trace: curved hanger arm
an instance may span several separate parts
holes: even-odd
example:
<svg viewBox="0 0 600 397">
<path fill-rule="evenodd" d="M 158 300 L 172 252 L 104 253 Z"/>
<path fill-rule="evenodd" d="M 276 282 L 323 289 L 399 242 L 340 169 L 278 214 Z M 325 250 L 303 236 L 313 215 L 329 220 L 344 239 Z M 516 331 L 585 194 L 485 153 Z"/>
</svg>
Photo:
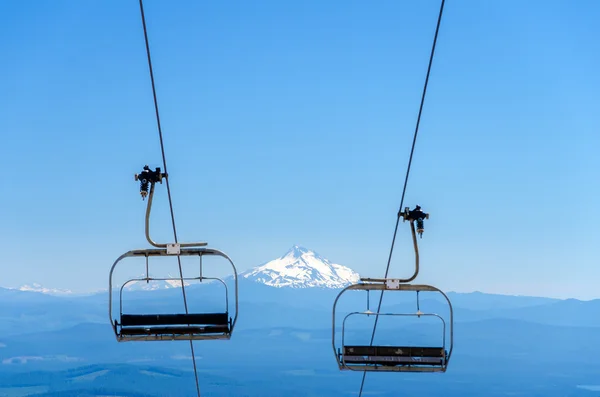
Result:
<svg viewBox="0 0 600 397">
<path fill-rule="evenodd" d="M 169 244 L 163 243 L 156 243 L 150 236 L 150 221 L 151 207 L 152 207 L 155 184 L 156 183 L 152 182 L 150 188 L 149 196 L 148 197 L 148 201 L 145 218 L 145 233 L 147 241 L 153 246 L 159 248 L 167 248 Z M 195 247 L 206 246 L 208 242 L 196 242 L 192 243 L 179 243 L 179 247 Z"/>
</svg>

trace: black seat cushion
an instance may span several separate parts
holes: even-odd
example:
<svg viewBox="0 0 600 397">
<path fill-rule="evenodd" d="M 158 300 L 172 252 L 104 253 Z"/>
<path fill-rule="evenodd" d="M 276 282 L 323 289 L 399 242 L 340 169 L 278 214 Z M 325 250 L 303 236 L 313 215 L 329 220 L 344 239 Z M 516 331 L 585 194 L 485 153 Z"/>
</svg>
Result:
<svg viewBox="0 0 600 397">
<path fill-rule="evenodd" d="M 216 326 L 206 326 L 202 327 L 194 326 L 172 327 L 138 327 L 122 328 L 120 334 L 129 336 L 144 335 L 176 335 L 199 334 L 224 333 L 229 333 L 229 327 L 226 325 L 220 325 Z"/>
<path fill-rule="evenodd" d="M 349 364 L 364 364 L 387 365 L 404 365 L 408 364 L 417 365 L 443 365 L 446 353 L 443 347 L 417 347 L 395 346 L 344 346 L 344 354 L 343 361 Z"/>
<path fill-rule="evenodd" d="M 136 326 L 156 326 L 179 325 L 219 325 L 223 326 L 228 324 L 228 313 L 205 313 L 201 314 L 147 314 L 143 315 L 121 314 L 121 326 L 125 327 Z"/>
<path fill-rule="evenodd" d="M 418 347 L 396 346 L 344 346 L 344 355 L 351 356 L 390 356 L 413 357 L 445 357 L 445 352 L 442 347 Z"/>
</svg>

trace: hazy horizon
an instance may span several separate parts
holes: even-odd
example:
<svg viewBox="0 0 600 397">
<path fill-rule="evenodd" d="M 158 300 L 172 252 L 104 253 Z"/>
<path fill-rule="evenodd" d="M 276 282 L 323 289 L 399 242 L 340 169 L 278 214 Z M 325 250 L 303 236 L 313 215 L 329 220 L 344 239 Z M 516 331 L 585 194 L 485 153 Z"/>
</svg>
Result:
<svg viewBox="0 0 600 397">
<path fill-rule="evenodd" d="M 19 286 L 12 286 L 0 285 L 0 288 L 19 290 L 25 287 L 34 287 L 33 292 L 38 292 L 47 293 L 56 296 L 90 295 L 100 293 L 107 292 L 109 288 L 103 288 L 92 290 L 77 289 L 71 288 L 63 289 L 59 289 L 52 286 L 33 281 Z M 491 295 L 513 296 L 518 297 L 547 298 L 563 300 L 572 299 L 583 301 L 587 301 L 599 299 L 598 297 L 582 298 L 567 296 L 535 295 L 524 293 L 509 293 L 485 291 L 476 289 L 472 290 L 454 290 L 450 289 L 443 292 L 450 293 L 464 294 L 481 293 Z M 300 244 L 294 244 L 286 253 L 292 252 L 294 248 L 298 246 L 320 255 L 327 259 L 327 257 Z M 271 262 L 267 261 L 238 273 L 239 280 L 242 274 Z M 360 277 L 381 277 L 377 275 L 371 275 L 361 274 Z M 156 272 L 150 272 L 152 277 L 160 277 L 155 274 Z M 39 291 L 40 288 L 52 291 Z M 284 257 L 284 253 L 277 258 Z M 346 266 L 339 263 L 338 265 Z M 290 288 L 284 286 L 283 288 Z"/>
<path fill-rule="evenodd" d="M 439 1 L 363 3 L 337 0 L 284 3 L 271 0 L 259 3 L 148 2 L 146 13 L 178 232 L 182 241 L 202 240 L 232 256 L 240 272 L 276 257 L 296 241 L 364 275 L 382 277 L 388 255 L 439 6 Z M 404 206 L 420 205 L 431 214 L 421 243 L 422 280 L 446 290 L 469 290 L 585 298 L 598 297 L 600 196 L 597 174 L 599 166 L 600 46 L 595 16 L 600 13 L 600 2 L 448 2 L 444 12 Z M 4 273 L 0 284 L 16 286 L 34 282 L 60 289 L 104 289 L 111 264 L 122 252 L 147 246 L 143 232 L 145 207 L 132 176 L 144 167 L 162 165 L 138 3 L 113 0 L 95 3 L 64 0 L 56 3 L 1 2 L 0 31 L 0 50 L 7 61 L 0 63 L 0 128 L 5 137 L 0 148 L 0 167 L 3 171 L 0 234 Z M 172 237 L 164 184 L 157 187 L 152 223 L 153 238 L 164 242 Z M 408 225 L 401 223 L 390 274 L 402 277 L 413 259 Z"/>
</svg>

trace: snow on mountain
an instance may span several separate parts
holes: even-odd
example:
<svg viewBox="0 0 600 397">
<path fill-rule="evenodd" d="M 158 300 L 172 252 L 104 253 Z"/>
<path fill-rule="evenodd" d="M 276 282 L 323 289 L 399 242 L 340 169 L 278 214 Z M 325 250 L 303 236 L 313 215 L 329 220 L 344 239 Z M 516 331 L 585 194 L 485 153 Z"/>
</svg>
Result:
<svg viewBox="0 0 600 397">
<path fill-rule="evenodd" d="M 33 283 L 32 285 L 25 285 L 18 288 L 21 291 L 38 292 L 51 295 L 65 295 L 72 294 L 72 291 L 59 289 L 46 288 L 41 285 L 37 283 Z"/>
<path fill-rule="evenodd" d="M 309 288 L 311 287 L 340 288 L 359 281 L 359 275 L 350 268 L 337 264 L 333 264 L 327 259 L 308 249 L 295 245 L 284 255 L 263 265 L 241 273 L 240 277 L 274 287 Z"/>
<path fill-rule="evenodd" d="M 139 280 L 133 281 L 127 284 L 124 288 L 124 290 L 131 291 L 151 291 L 168 289 L 177 288 L 181 288 L 181 280 L 179 280 L 179 277 L 174 277 L 170 275 L 164 278 L 172 278 L 177 280 L 151 280 L 148 282 L 144 280 Z M 190 285 L 189 281 L 184 281 L 184 284 L 186 287 Z M 138 278 L 144 278 L 146 274 L 138 276 Z M 152 275 L 149 276 L 152 278 Z"/>
<path fill-rule="evenodd" d="M 141 280 L 132 281 L 125 286 L 124 290 L 129 291 L 151 291 L 177 288 L 181 288 L 181 282 L 176 275 L 176 277 L 169 275 L 164 278 L 173 278 L 176 280 L 151 280 L 148 282 Z M 49 295 L 64 296 L 76 296 L 87 295 L 106 292 L 108 289 L 102 289 L 80 293 L 75 293 L 70 290 L 47 288 L 37 283 L 33 283 L 30 285 L 24 285 L 18 288 L 5 287 L 8 289 L 30 292 L 36 292 Z M 120 289 L 121 284 L 113 286 L 114 290 Z M 191 285 L 189 281 L 184 281 L 184 285 L 187 287 Z M 141 279 L 145 277 L 145 274 L 135 277 Z"/>
<path fill-rule="evenodd" d="M 254 268 L 241 273 L 238 277 L 274 287 L 308 288 L 312 287 L 331 288 L 342 288 L 348 285 L 359 281 L 359 275 L 350 268 L 337 264 L 332 263 L 327 259 L 308 249 L 296 245 L 281 257 Z M 181 288 L 181 281 L 176 277 L 169 275 L 165 278 L 172 278 L 176 280 L 151 280 L 147 282 L 143 280 L 132 281 L 125 286 L 124 291 L 152 291 L 176 288 Z M 36 283 L 22 286 L 17 290 L 36 292 L 52 295 L 67 295 L 72 296 L 81 295 L 68 290 L 47 288 Z M 105 289 L 86 293 L 105 293 Z M 183 284 L 187 287 L 192 284 L 186 280 Z M 117 283 L 112 288 L 119 289 L 121 284 Z M 145 278 L 145 274 L 135 277 L 141 279 Z"/>
</svg>

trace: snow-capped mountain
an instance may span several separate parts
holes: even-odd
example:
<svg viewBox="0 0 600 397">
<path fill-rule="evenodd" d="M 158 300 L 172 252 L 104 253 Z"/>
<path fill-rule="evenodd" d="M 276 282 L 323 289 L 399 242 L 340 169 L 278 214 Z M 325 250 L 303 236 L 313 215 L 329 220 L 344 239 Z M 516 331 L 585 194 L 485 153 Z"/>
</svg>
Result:
<svg viewBox="0 0 600 397">
<path fill-rule="evenodd" d="M 271 286 L 278 287 L 307 288 L 311 287 L 332 288 L 342 288 L 359 280 L 359 275 L 350 268 L 337 264 L 333 264 L 327 259 L 308 249 L 295 245 L 284 255 L 263 265 L 241 273 L 240 278 L 251 280 Z"/>
<path fill-rule="evenodd" d="M 46 288 L 41 285 L 37 283 L 34 283 L 30 285 L 25 285 L 18 288 L 21 291 L 38 292 L 51 295 L 67 295 L 72 294 L 72 291 L 59 289 Z"/>
<path fill-rule="evenodd" d="M 296 245 L 281 257 L 241 273 L 238 278 L 248 280 L 274 287 L 305 288 L 315 287 L 326 288 L 342 288 L 350 284 L 358 282 L 360 278 L 358 274 L 351 269 L 342 265 L 332 263 L 327 259 L 308 249 Z M 174 280 L 152 280 L 148 282 L 141 280 L 132 281 L 125 286 L 124 291 L 152 291 L 181 288 L 181 282 L 178 275 L 174 276 L 169 275 L 165 278 L 174 278 Z M 75 293 L 69 290 L 47 288 L 36 283 L 16 288 L 21 291 L 37 292 L 51 295 L 74 296 L 83 294 Z M 106 289 L 86 292 L 84 295 L 90 294 L 105 293 Z M 184 284 L 187 287 L 197 282 L 186 280 Z M 112 287 L 118 290 L 122 284 L 116 283 Z M 143 279 L 146 274 L 142 274 L 136 278 Z M 226 282 L 232 276 L 224 278 Z M 202 283 L 210 284 L 208 280 Z"/>
</svg>

